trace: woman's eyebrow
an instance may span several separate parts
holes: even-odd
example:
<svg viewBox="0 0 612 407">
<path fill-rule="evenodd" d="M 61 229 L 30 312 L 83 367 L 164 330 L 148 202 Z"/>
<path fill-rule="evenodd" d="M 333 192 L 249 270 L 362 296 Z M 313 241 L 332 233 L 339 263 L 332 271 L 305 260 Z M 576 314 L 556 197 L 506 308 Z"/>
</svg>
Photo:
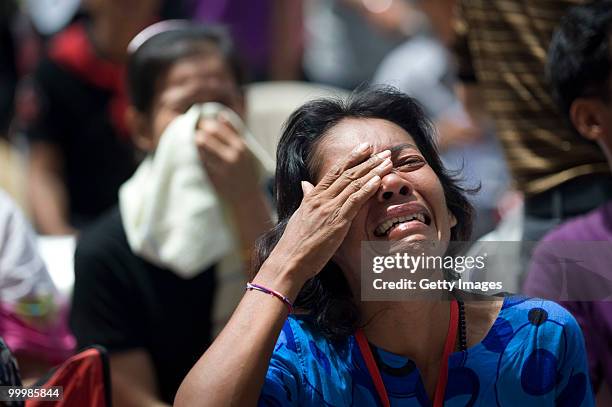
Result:
<svg viewBox="0 0 612 407">
<path fill-rule="evenodd" d="M 400 150 L 409 149 L 416 149 L 418 148 L 414 145 L 410 143 L 404 143 L 391 147 L 390 149 L 391 153 L 396 153 L 402 151 Z"/>
</svg>

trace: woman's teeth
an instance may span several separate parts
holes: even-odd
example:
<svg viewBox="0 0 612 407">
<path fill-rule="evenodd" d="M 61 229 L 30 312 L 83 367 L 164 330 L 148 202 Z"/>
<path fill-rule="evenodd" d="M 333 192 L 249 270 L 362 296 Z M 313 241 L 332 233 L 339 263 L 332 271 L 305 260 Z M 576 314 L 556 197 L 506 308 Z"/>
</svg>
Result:
<svg viewBox="0 0 612 407">
<path fill-rule="evenodd" d="M 415 220 L 419 221 L 426 224 L 426 216 L 422 213 L 415 214 L 393 218 L 386 221 L 377 227 L 375 231 L 375 235 L 380 236 L 386 235 L 390 230 L 393 227 L 401 223 L 407 222 Z"/>
</svg>

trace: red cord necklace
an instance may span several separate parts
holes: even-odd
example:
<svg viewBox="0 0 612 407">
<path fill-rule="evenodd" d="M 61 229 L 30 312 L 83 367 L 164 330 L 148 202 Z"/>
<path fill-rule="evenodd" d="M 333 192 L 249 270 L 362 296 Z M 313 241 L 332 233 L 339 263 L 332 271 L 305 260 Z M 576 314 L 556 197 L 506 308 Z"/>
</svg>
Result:
<svg viewBox="0 0 612 407">
<path fill-rule="evenodd" d="M 456 299 L 453 299 L 450 304 L 450 315 L 448 331 L 444 347 L 442 359 L 440 363 L 438 382 L 435 390 L 433 407 L 442 407 L 444 395 L 448 378 L 448 358 L 455 348 L 459 317 L 459 307 Z M 379 397 L 384 407 L 390 407 L 390 402 L 383 381 L 366 337 L 362 330 L 358 329 L 355 335 L 358 345 L 376 389 Z"/>
</svg>

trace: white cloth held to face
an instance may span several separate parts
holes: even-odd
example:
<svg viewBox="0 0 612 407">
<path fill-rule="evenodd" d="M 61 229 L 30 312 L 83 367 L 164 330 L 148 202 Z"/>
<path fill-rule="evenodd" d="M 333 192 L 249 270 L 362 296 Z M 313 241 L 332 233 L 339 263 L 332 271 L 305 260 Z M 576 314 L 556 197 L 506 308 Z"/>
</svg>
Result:
<svg viewBox="0 0 612 407">
<path fill-rule="evenodd" d="M 231 223 L 202 165 L 195 142 L 195 132 L 199 120 L 203 118 L 215 118 L 222 110 L 231 124 L 242 136 L 259 164 L 261 182 L 274 171 L 274 162 L 249 132 L 238 115 L 228 108 L 218 103 L 211 102 L 196 105 L 170 123 L 162 135 L 156 150 L 143 161 L 134 174 L 119 190 L 119 202 L 123 225 L 132 251 L 157 266 L 169 269 L 184 278 L 191 278 L 220 260 L 236 248 L 236 241 Z"/>
</svg>

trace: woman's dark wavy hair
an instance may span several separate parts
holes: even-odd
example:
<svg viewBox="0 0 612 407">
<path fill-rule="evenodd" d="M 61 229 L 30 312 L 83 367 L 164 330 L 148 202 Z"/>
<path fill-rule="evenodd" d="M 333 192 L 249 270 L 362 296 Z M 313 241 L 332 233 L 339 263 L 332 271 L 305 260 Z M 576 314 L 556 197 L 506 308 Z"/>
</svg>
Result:
<svg viewBox="0 0 612 407">
<path fill-rule="evenodd" d="M 435 131 L 432 124 L 414 99 L 390 87 L 370 87 L 356 90 L 345 100 L 329 98 L 311 101 L 298 108 L 285 123 L 277 151 L 277 162 L 275 184 L 279 223 L 259 240 L 254 260 L 254 271 L 259 269 L 281 237 L 289 219 L 300 205 L 303 195 L 300 181 L 305 180 L 314 184 L 317 176 L 313 169 L 317 167 L 316 147 L 330 129 L 345 118 L 374 118 L 387 120 L 399 126 L 411 135 L 422 154 L 439 178 L 445 194 L 447 205 L 457 220 L 457 225 L 451 229 L 451 241 L 468 241 L 471 234 L 473 215 L 473 208 L 464 195 L 467 191 L 459 185 L 457 179 L 443 167 L 434 139 Z M 361 318 L 349 286 L 340 268 L 331 259 L 318 275 L 309 280 L 302 288 L 296 300 L 295 307 L 311 315 L 314 326 L 326 337 L 334 342 L 354 333 Z"/>
</svg>

